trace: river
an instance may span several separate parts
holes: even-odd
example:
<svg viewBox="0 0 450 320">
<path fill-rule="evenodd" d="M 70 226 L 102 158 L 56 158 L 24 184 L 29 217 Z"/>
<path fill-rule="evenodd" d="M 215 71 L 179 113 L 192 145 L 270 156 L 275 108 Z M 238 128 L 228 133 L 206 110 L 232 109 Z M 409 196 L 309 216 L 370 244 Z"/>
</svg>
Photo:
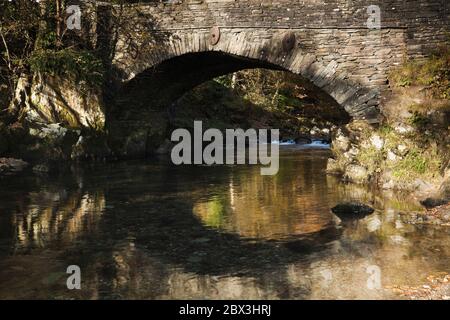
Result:
<svg viewBox="0 0 450 320">
<path fill-rule="evenodd" d="M 420 205 L 399 194 L 382 192 L 365 187 L 345 184 L 324 173 L 330 150 L 283 145 L 280 157 L 280 170 L 277 176 L 261 176 L 258 166 L 174 166 L 166 159 L 73 166 L 47 176 L 27 174 L 0 179 L 0 298 L 63 299 L 361 299 L 401 298 L 391 287 L 422 285 L 429 275 L 450 272 L 450 240 L 447 228 L 435 226 L 416 226 L 405 224 L 398 212 L 421 210 Z M 329 209 L 342 201 L 361 200 L 377 209 L 374 214 L 358 221 L 341 222 Z M 78 265 L 81 269 L 82 290 L 68 290 L 66 285 L 68 265 Z"/>
</svg>

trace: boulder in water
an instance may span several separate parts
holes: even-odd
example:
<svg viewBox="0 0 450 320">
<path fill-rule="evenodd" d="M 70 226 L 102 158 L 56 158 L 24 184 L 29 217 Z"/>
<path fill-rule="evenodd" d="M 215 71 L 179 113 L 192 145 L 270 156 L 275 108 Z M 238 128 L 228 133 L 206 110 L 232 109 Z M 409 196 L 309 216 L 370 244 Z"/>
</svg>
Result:
<svg viewBox="0 0 450 320">
<path fill-rule="evenodd" d="M 434 198 L 428 198 L 419 202 L 427 209 L 430 209 L 448 204 L 450 202 L 446 199 Z"/>
<path fill-rule="evenodd" d="M 298 137 L 294 140 L 296 144 L 302 145 L 306 144 L 310 144 L 312 141 L 310 137 L 309 137 L 301 136 L 303 137 Z"/>
<path fill-rule="evenodd" d="M 371 207 L 358 202 L 349 202 L 345 203 L 339 204 L 330 210 L 342 220 L 361 219 L 368 215 L 372 214 L 375 210 Z"/>
</svg>

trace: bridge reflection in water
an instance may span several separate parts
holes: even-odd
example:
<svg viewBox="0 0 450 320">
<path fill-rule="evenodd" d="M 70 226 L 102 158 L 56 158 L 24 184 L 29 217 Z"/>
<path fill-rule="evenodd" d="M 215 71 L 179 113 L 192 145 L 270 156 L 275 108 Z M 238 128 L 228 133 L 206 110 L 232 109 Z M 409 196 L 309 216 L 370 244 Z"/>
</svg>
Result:
<svg viewBox="0 0 450 320">
<path fill-rule="evenodd" d="M 416 206 L 396 196 L 374 193 L 361 187 L 339 184 L 335 179 L 324 174 L 328 151 L 289 150 L 282 153 L 279 176 L 262 177 L 258 168 L 249 166 L 235 167 L 174 167 L 164 162 L 135 162 L 88 167 L 59 177 L 34 178 L 24 177 L 7 180 L 0 188 L 0 298 L 228 298 L 372 298 L 393 297 L 390 291 L 382 288 L 373 290 L 367 287 L 367 267 L 375 265 L 381 269 L 381 286 L 420 283 L 425 276 L 435 272 L 448 271 L 450 247 L 446 230 L 434 227 L 418 228 L 404 224 L 396 212 L 400 210 L 417 210 Z M 359 221 L 342 224 L 330 213 L 329 208 L 340 201 L 353 199 L 374 203 L 376 214 Z M 67 265 L 78 264 L 82 271 L 82 291 L 68 291 L 65 286 Z"/>
<path fill-rule="evenodd" d="M 328 194 L 327 185 L 313 181 L 315 175 L 323 175 L 323 163 L 306 162 L 295 168 L 296 162 L 291 162 L 293 167 L 282 169 L 279 177 L 273 179 L 262 176 L 257 172 L 257 168 L 248 168 L 243 172 L 237 175 L 231 175 L 229 180 L 228 191 L 194 202 L 193 211 L 202 221 L 206 226 L 237 233 L 240 237 L 273 240 L 281 240 L 320 231 L 334 225 L 333 217 L 328 208 L 329 202 L 333 196 Z M 297 175 L 291 175 L 292 170 L 297 170 Z M 314 172 L 313 176 L 305 173 L 307 172 Z"/>
</svg>

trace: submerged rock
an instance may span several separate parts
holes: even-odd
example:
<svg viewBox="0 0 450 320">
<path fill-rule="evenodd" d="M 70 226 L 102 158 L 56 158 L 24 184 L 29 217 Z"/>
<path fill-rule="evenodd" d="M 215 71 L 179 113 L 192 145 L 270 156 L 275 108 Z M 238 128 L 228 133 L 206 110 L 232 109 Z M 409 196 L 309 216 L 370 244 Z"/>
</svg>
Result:
<svg viewBox="0 0 450 320">
<path fill-rule="evenodd" d="M 331 209 L 332 212 L 342 220 L 359 219 L 363 218 L 368 215 L 372 214 L 375 210 L 371 207 L 358 202 L 349 202 L 345 203 L 339 204 Z"/>
<path fill-rule="evenodd" d="M 421 212 L 400 212 L 403 222 L 416 225 L 420 224 L 431 225 L 450 226 L 450 205 L 443 205 L 429 210 L 425 213 Z"/>
</svg>

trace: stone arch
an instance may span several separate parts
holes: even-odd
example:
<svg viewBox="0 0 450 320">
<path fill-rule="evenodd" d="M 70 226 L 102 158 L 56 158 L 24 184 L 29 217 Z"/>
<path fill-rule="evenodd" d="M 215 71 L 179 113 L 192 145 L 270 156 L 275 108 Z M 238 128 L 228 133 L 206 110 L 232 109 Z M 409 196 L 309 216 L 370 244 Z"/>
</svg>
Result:
<svg viewBox="0 0 450 320">
<path fill-rule="evenodd" d="M 339 61 L 320 58 L 313 53 L 304 50 L 295 31 L 281 30 L 264 34 L 261 30 L 253 31 L 222 28 L 220 32 L 220 37 L 215 45 L 211 39 L 212 31 L 204 29 L 185 32 L 175 32 L 166 36 L 161 44 L 155 45 L 141 46 L 135 53 L 137 58 L 120 67 L 124 74 L 124 87 L 128 89 L 133 82 L 140 82 L 139 77 L 145 77 L 145 73 L 162 65 L 166 62 L 183 56 L 203 53 L 221 53 L 247 61 L 249 67 L 259 67 L 289 71 L 301 76 L 326 93 L 340 105 L 355 119 L 364 119 L 370 122 L 378 122 L 379 113 L 380 91 L 355 82 L 344 69 Z M 121 60 L 120 56 L 115 62 L 120 65 Z M 120 52 L 127 52 L 123 48 Z"/>
<path fill-rule="evenodd" d="M 186 32 L 176 32 L 158 39 L 165 39 L 158 45 L 150 43 L 136 47 L 131 60 L 126 48 L 118 49 L 121 54 L 114 59 L 115 67 L 121 71 L 123 82 L 116 94 L 115 105 L 108 110 L 106 125 L 111 132 L 115 132 L 114 137 L 118 145 L 114 149 L 127 156 L 133 155 L 140 156 L 157 147 L 157 141 L 161 141 L 167 134 L 164 124 L 164 107 L 168 107 L 171 102 L 166 96 L 174 100 L 200 83 L 221 75 L 249 68 L 263 68 L 288 71 L 301 76 L 317 88 L 325 92 L 354 119 L 364 119 L 374 123 L 378 121 L 379 113 L 379 92 L 350 80 L 350 76 L 341 67 L 339 61 L 319 59 L 315 54 L 305 51 L 299 42 L 295 32 L 284 30 L 264 35 L 261 31 L 255 32 L 230 29 L 221 30 L 220 38 L 216 45 L 212 45 L 210 30 L 203 29 Z M 187 67 L 191 70 L 180 70 Z"/>
</svg>

